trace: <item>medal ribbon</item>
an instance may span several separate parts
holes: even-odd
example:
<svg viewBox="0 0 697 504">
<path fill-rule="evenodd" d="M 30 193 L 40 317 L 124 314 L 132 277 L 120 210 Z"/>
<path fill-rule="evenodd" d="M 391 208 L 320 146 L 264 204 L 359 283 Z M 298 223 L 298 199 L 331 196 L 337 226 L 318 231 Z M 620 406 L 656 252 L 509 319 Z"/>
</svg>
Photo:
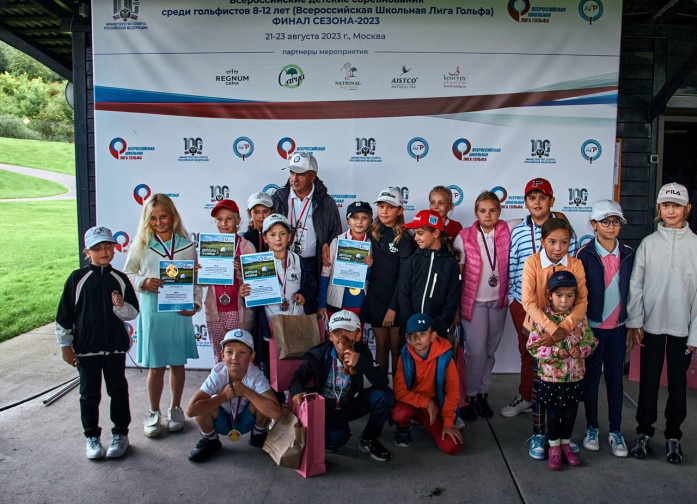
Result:
<svg viewBox="0 0 697 504">
<path fill-rule="evenodd" d="M 335 357 L 333 360 L 333 368 L 334 372 L 333 379 L 333 387 L 332 391 L 335 397 L 336 407 L 338 408 L 340 403 L 340 399 L 343 394 L 344 390 L 346 386 L 346 381 L 344 381 L 337 395 L 336 390 L 337 386 L 336 384 L 337 380 L 338 368 L 337 362 L 339 357 Z M 336 354 L 336 352 L 334 349 L 333 353 Z"/>
<path fill-rule="evenodd" d="M 172 232 L 171 244 L 171 248 L 169 251 L 164 242 L 156 233 L 154 236 L 155 240 L 161 245 L 164 250 L 166 255 L 170 260 L 174 260 L 175 246 L 175 240 L 176 234 Z"/>
<path fill-rule="evenodd" d="M 281 278 L 278 272 L 279 271 L 276 271 L 276 275 L 278 279 L 279 283 L 283 289 L 283 299 L 286 300 L 286 281 L 287 277 L 288 257 L 288 252 L 286 249 L 285 253 L 283 265 L 284 273 L 283 280 L 281 280 Z"/>
<path fill-rule="evenodd" d="M 240 410 L 240 407 L 242 400 L 240 397 L 236 397 L 237 401 L 237 402 L 234 414 L 233 412 L 232 403 L 232 399 L 229 400 L 230 406 L 230 418 L 233 429 L 235 429 L 236 425 L 236 419 L 238 418 Z M 232 388 L 232 384 L 230 381 L 229 384 Z"/>
<path fill-rule="evenodd" d="M 496 248 L 495 241 L 493 241 L 493 261 L 492 258 L 492 254 L 489 249 L 486 237 L 480 225 L 477 225 L 482 238 L 485 248 L 487 255 L 488 260 L 494 274 L 496 273 L 496 259 L 497 261 L 496 252 Z"/>
</svg>

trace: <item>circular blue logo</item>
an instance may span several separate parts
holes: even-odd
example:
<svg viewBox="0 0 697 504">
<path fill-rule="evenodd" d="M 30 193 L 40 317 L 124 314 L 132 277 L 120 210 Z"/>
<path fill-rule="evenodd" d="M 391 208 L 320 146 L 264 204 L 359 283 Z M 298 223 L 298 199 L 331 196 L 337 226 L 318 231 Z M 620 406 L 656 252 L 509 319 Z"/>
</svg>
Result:
<svg viewBox="0 0 697 504">
<path fill-rule="evenodd" d="M 491 192 L 495 193 L 499 199 L 500 203 L 504 203 L 504 202 L 507 198 L 507 191 L 504 187 L 500 186 L 496 186 L 491 189 Z"/>
<path fill-rule="evenodd" d="M 601 0 L 582 0 L 579 4 L 578 10 L 581 17 L 584 21 L 588 21 L 589 24 L 592 25 L 593 21 L 597 21 L 602 15 L 604 9 Z"/>
<path fill-rule="evenodd" d="M 597 141 L 593 139 L 589 139 L 582 144 L 581 149 L 581 153 L 584 159 L 585 159 L 591 163 L 596 160 L 601 156 L 602 150 L 601 144 Z"/>
<path fill-rule="evenodd" d="M 451 191 L 453 199 L 453 203 L 455 207 L 462 203 L 463 199 L 463 192 L 462 190 L 459 186 L 455 185 L 450 185 L 446 187 Z"/>
<path fill-rule="evenodd" d="M 576 250 L 580 249 L 580 248 L 594 239 L 594 235 L 584 235 L 578 240 Z"/>
<path fill-rule="evenodd" d="M 251 139 L 247 137 L 239 137 L 234 141 L 233 146 L 233 150 L 236 156 L 242 159 L 243 161 L 251 156 L 254 150 L 254 145 Z"/>
<path fill-rule="evenodd" d="M 261 191 L 271 196 L 280 188 L 278 185 L 274 184 L 267 184 Z"/>
<path fill-rule="evenodd" d="M 429 149 L 428 142 L 424 138 L 418 137 L 414 137 L 408 142 L 407 150 L 410 156 L 418 161 L 423 158 L 428 154 Z"/>
</svg>

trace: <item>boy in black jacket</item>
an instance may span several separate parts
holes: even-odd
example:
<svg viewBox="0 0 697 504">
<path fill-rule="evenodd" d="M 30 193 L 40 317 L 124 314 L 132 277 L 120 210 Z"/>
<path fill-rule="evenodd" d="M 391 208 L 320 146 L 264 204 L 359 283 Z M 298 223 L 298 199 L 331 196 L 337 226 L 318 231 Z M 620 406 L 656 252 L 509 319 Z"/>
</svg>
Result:
<svg viewBox="0 0 697 504">
<path fill-rule="evenodd" d="M 123 321 L 135 319 L 138 315 L 139 304 L 129 279 L 125 274 L 112 268 L 110 264 L 114 257 L 114 246 L 116 242 L 111 231 L 104 227 L 93 227 L 86 232 L 84 238 L 86 258 L 90 260 L 89 266 L 73 271 L 67 280 L 57 310 L 55 334 L 61 347 L 63 360 L 78 369 L 80 380 L 80 399 L 81 417 L 86 441 L 86 455 L 88 459 L 98 459 L 104 457 L 105 453 L 100 441 L 99 410 L 103 375 L 111 402 L 110 407 L 113 439 L 106 452 L 107 458 L 117 458 L 125 453 L 129 445 L 127 434 L 131 418 L 129 405 L 128 386 L 125 375 L 125 356 L 131 345 L 131 340 Z"/>
<path fill-rule="evenodd" d="M 305 386 L 314 379 L 315 388 L 326 400 L 325 435 L 326 451 L 334 452 L 347 443 L 351 435 L 349 422 L 369 414 L 369 418 L 358 445 L 360 450 L 369 454 L 375 461 L 388 461 L 392 455 L 379 441 L 383 426 L 388 417 L 393 400 L 393 394 L 387 378 L 374 361 L 368 347 L 361 342 L 360 321 L 355 313 L 346 310 L 342 310 L 333 314 L 329 322 L 329 341 L 314 347 L 305 353 L 303 364 L 294 374 L 289 390 L 294 402 L 300 404 L 305 394 Z M 372 386 L 364 390 L 364 376 Z"/>
</svg>

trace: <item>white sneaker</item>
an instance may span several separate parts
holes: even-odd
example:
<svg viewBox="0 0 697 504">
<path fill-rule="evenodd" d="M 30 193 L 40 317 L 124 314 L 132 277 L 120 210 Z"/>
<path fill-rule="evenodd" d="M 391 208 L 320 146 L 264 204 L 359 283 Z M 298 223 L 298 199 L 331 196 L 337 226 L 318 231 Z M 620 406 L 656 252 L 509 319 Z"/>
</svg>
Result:
<svg viewBox="0 0 697 504">
<path fill-rule="evenodd" d="M 455 421 L 454 426 L 460 430 L 464 430 L 466 426 L 465 421 L 464 423 L 463 419 L 458 416 L 457 416 Z"/>
<path fill-rule="evenodd" d="M 517 395 L 508 405 L 504 407 L 500 410 L 500 414 L 505 417 L 512 417 L 516 416 L 521 413 L 528 413 L 532 411 L 532 402 L 523 400 L 521 396 Z"/>
<path fill-rule="evenodd" d="M 180 407 L 176 406 L 169 409 L 167 414 L 168 420 L 168 432 L 175 432 L 183 430 L 185 423 L 185 418 L 183 410 Z"/>
<path fill-rule="evenodd" d="M 161 415 L 160 411 L 154 411 L 150 410 L 147 414 L 145 419 L 143 422 L 144 426 L 144 430 L 145 436 L 150 437 L 159 437 L 161 433 Z"/>
<path fill-rule="evenodd" d="M 619 431 L 615 431 L 610 433 L 609 438 L 609 443 L 611 447 L 613 455 L 620 457 L 628 457 L 628 449 L 623 438 L 623 437 Z"/>
<path fill-rule="evenodd" d="M 583 440 L 583 445 L 584 449 L 591 451 L 598 451 L 600 448 L 598 438 L 598 429 L 593 427 L 588 426 L 587 433 Z"/>
<path fill-rule="evenodd" d="M 116 458 L 120 457 L 124 455 L 129 445 L 129 441 L 127 436 L 119 434 L 114 434 L 112 441 L 107 449 L 106 456 L 108 458 Z"/>
<path fill-rule="evenodd" d="M 86 439 L 86 457 L 91 460 L 102 459 L 105 455 L 104 449 L 101 444 L 100 438 L 96 437 L 91 437 Z"/>
</svg>

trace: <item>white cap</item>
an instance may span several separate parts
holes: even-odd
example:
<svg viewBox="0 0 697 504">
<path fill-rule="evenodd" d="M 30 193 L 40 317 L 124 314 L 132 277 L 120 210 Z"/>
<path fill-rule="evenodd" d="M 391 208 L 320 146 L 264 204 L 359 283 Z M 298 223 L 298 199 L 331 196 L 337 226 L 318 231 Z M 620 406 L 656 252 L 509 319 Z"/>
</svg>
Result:
<svg viewBox="0 0 697 504">
<path fill-rule="evenodd" d="M 262 227 L 262 234 L 265 234 L 270 228 L 276 224 L 282 224 L 290 231 L 291 227 L 286 217 L 280 214 L 272 214 L 264 219 Z"/>
<path fill-rule="evenodd" d="M 403 206 L 403 202 L 401 192 L 399 188 L 392 187 L 388 187 L 380 191 L 375 202 L 376 205 L 381 202 L 385 202 L 393 206 Z"/>
<path fill-rule="evenodd" d="M 344 329 L 352 332 L 358 329 L 360 329 L 361 325 L 359 318 L 355 313 L 347 310 L 341 310 L 332 315 L 329 321 L 329 331 L 331 332 L 337 329 Z"/>
<path fill-rule="evenodd" d="M 318 165 L 315 157 L 305 152 L 299 152 L 301 153 L 296 153 L 291 157 L 287 168 L 292 172 L 300 174 L 310 171 L 318 172 Z"/>
<path fill-rule="evenodd" d="M 243 343 L 249 347 L 254 352 L 254 343 L 252 335 L 248 331 L 240 329 L 233 329 L 235 330 L 228 331 L 221 342 L 221 349 L 223 349 L 226 343 L 233 341 Z"/>
<path fill-rule="evenodd" d="M 627 223 L 622 211 L 621 207 L 616 201 L 607 199 L 608 200 L 600 200 L 594 203 L 590 220 L 600 221 L 610 216 L 618 216 L 623 224 Z"/>
<path fill-rule="evenodd" d="M 665 185 L 660 189 L 657 200 L 657 204 L 668 202 L 673 202 L 683 206 L 686 206 L 689 202 L 689 197 L 688 192 L 685 186 L 677 183 L 670 183 Z"/>
<path fill-rule="evenodd" d="M 87 230 L 84 236 L 84 240 L 85 248 L 89 250 L 96 245 L 103 242 L 117 243 L 113 236 L 112 232 L 109 228 L 96 226 L 98 227 L 93 227 Z"/>
<path fill-rule="evenodd" d="M 271 197 L 267 193 L 263 192 L 258 192 L 250 196 L 247 202 L 247 209 L 250 210 L 254 207 L 258 205 L 264 206 L 268 208 L 273 208 L 273 203 Z"/>
</svg>

